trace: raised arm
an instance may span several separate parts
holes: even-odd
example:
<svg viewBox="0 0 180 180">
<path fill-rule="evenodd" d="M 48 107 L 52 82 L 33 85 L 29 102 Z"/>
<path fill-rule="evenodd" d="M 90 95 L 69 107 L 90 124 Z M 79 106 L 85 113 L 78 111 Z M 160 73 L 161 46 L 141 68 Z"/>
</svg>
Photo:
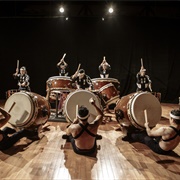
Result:
<svg viewBox="0 0 180 180">
<path fill-rule="evenodd" d="M 19 70 L 20 69 L 16 68 L 16 72 L 12 75 L 15 77 L 18 76 Z"/>
<path fill-rule="evenodd" d="M 71 76 L 71 78 L 73 81 L 76 77 L 77 78 L 81 64 L 79 64 L 77 69 L 75 73 Z"/>
<path fill-rule="evenodd" d="M 61 59 L 57 64 L 57 66 L 60 66 L 63 61 L 63 59 Z"/>
</svg>

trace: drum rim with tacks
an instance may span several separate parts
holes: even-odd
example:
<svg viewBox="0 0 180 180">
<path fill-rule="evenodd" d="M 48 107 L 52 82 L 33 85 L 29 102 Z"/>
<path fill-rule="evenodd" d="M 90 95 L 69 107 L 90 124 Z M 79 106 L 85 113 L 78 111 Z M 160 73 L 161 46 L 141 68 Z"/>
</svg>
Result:
<svg viewBox="0 0 180 180">
<path fill-rule="evenodd" d="M 121 83 L 117 80 L 119 79 L 113 78 L 92 78 L 91 80 L 92 82 L 99 81 L 104 82 L 102 81 L 106 82 L 104 81 L 112 82 Z"/>
<path fill-rule="evenodd" d="M 72 85 L 72 81 L 70 77 L 68 76 L 52 76 L 51 78 L 50 76 L 46 82 L 46 91 L 49 90 L 68 90 L 70 91 L 71 89 L 75 89 Z M 64 83 L 65 86 L 61 86 L 61 87 L 56 85 L 56 83 L 53 84 L 54 87 L 50 87 L 52 86 L 52 82 L 57 81 L 55 80 L 59 81 L 60 80 L 66 82 L 64 81 L 68 81 L 68 83 Z M 62 85 L 63 83 L 60 83 Z M 58 82 L 57 84 L 59 85 Z"/>
<path fill-rule="evenodd" d="M 102 109 L 100 101 L 98 96 L 97 96 L 93 93 L 87 90 L 79 89 L 78 89 L 73 92 L 69 93 L 65 101 L 64 106 L 64 111 L 63 109 L 64 115 L 65 117 L 68 122 L 73 122 L 76 117 L 77 112 L 76 105 L 80 106 L 83 105 L 88 108 L 90 115 L 88 119 L 88 122 L 91 123 L 96 117 L 98 115 L 95 109 L 92 104 L 89 103 L 89 99 L 94 97 L 96 105 L 101 109 Z"/>
<path fill-rule="evenodd" d="M 11 116 L 8 122 L 9 123 L 13 126 L 21 128 L 25 128 L 29 127 L 34 124 L 34 126 L 46 123 L 50 115 L 50 105 L 48 101 L 42 96 L 36 93 L 32 92 L 27 92 L 23 91 L 25 92 L 18 92 L 9 97 L 5 103 L 4 109 L 8 112 L 9 112 Z M 44 116 L 38 119 L 38 115 L 39 117 L 42 112 L 39 111 L 43 110 L 40 108 L 46 108 L 47 112 L 48 113 Z M 43 104 L 44 106 L 43 107 L 39 107 L 39 106 L 41 103 L 45 103 Z"/>
<path fill-rule="evenodd" d="M 115 85 L 116 89 L 118 89 L 117 85 L 118 86 L 120 86 L 120 81 L 119 83 L 118 79 L 112 78 L 94 78 L 92 79 L 91 79 L 93 86 L 95 90 L 98 90 L 105 85 L 111 83 Z"/>
<path fill-rule="evenodd" d="M 113 104 L 111 103 L 116 103 L 119 99 L 119 92 L 115 87 L 113 83 L 109 83 L 105 85 L 100 88 L 98 92 L 102 97 L 102 98 L 106 105 Z M 103 95 L 101 92 L 104 91 L 104 90 L 109 88 L 110 87 L 114 87 L 114 89 L 116 92 L 115 96 L 113 96 L 109 99 L 106 101 L 104 100 Z"/>
</svg>

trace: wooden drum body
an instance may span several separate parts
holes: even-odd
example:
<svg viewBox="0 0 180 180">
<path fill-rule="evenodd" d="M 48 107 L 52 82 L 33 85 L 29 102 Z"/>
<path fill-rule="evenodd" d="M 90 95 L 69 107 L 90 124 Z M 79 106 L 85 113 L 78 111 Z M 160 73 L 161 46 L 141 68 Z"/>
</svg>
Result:
<svg viewBox="0 0 180 180">
<path fill-rule="evenodd" d="M 55 76 L 51 77 L 47 80 L 46 85 L 46 90 L 69 90 L 74 89 L 72 86 L 72 79 L 71 81 L 70 77 L 64 76 Z"/>
<path fill-rule="evenodd" d="M 139 129 L 145 129 L 144 125 L 145 121 L 144 109 L 145 110 L 147 110 L 147 118 L 149 123 L 149 127 L 154 127 L 160 120 L 162 111 L 161 106 L 159 101 L 155 96 L 148 92 L 136 92 L 138 93 L 133 93 L 126 96 L 124 96 L 118 101 L 116 106 L 114 110 L 116 111 L 121 110 L 124 114 L 124 118 L 130 121 L 131 124 L 135 127 Z"/>
<path fill-rule="evenodd" d="M 100 98 L 103 100 L 106 105 L 113 104 L 111 103 L 116 103 L 119 99 L 119 93 L 115 87 L 112 83 L 108 83 L 110 84 L 107 84 L 100 88 L 99 91 Z"/>
<path fill-rule="evenodd" d="M 7 100 L 4 107 L 6 111 L 10 113 L 11 117 L 9 121 L 10 124 L 16 127 L 23 128 L 27 128 L 36 126 L 41 125 L 46 123 L 50 115 L 50 106 L 48 101 L 42 96 L 38 94 L 31 92 L 17 92 L 10 96 Z"/>
<path fill-rule="evenodd" d="M 69 122 L 73 122 L 76 117 L 77 111 L 76 107 L 77 105 L 80 106 L 82 105 L 86 107 L 89 111 L 90 115 L 88 119 L 88 122 L 91 123 L 96 117 L 98 115 L 95 109 L 92 104 L 89 103 L 89 99 L 91 98 L 95 99 L 95 102 L 98 107 L 101 108 L 101 106 L 99 98 L 93 93 L 89 91 L 85 90 L 76 90 L 76 91 L 69 93 L 65 101 L 64 106 L 64 111 L 62 112 L 66 113 L 63 115 L 65 116 L 67 121 Z"/>
<path fill-rule="evenodd" d="M 91 78 L 94 90 L 98 90 L 102 87 L 107 84 L 112 83 L 119 92 L 120 90 L 120 83 L 117 79 L 113 78 L 93 78 L 92 80 Z"/>
</svg>

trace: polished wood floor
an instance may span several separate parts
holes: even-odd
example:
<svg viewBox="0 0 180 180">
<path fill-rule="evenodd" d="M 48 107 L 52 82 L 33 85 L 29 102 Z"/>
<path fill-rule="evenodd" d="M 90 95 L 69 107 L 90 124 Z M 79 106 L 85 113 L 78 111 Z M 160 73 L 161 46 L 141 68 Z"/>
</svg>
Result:
<svg viewBox="0 0 180 180">
<path fill-rule="evenodd" d="M 26 180 L 30 179 L 37 180 L 92 180 L 108 180 L 151 179 L 176 180 L 180 179 L 180 145 L 176 148 L 172 154 L 168 156 L 163 155 L 159 155 L 151 151 L 149 148 L 142 144 L 138 143 L 131 143 L 123 141 L 122 140 L 123 135 L 121 131 L 117 131 L 118 126 L 117 122 L 113 121 L 101 125 L 98 133 L 104 137 L 98 141 L 99 149 L 95 157 L 88 157 L 75 154 L 72 149 L 71 144 L 62 139 L 61 137 L 68 123 L 66 122 L 56 122 L 48 121 L 49 126 L 45 128 L 41 139 L 33 142 L 25 138 L 22 139 L 11 148 L 2 152 L 0 150 L 0 179 L 21 179 Z M 170 110 L 177 107 L 177 105 L 171 104 L 162 104 L 162 118 L 160 122 L 157 126 L 161 124 L 167 124 Z"/>
</svg>

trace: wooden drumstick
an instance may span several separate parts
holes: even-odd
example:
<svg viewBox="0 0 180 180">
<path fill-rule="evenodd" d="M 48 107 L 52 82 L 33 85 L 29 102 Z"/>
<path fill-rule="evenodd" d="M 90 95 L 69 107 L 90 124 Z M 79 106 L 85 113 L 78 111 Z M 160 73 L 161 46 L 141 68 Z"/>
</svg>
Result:
<svg viewBox="0 0 180 180">
<path fill-rule="evenodd" d="M 81 64 L 79 64 L 77 69 L 77 73 L 79 71 Z"/>
<path fill-rule="evenodd" d="M 17 60 L 17 69 L 19 69 L 19 60 Z"/>
<path fill-rule="evenodd" d="M 76 124 L 79 122 L 78 117 L 78 110 L 79 106 L 77 104 L 76 107 L 76 115 L 74 116 L 76 116 L 73 122 L 71 123 Z"/>
<path fill-rule="evenodd" d="M 78 116 L 78 111 L 79 105 L 77 103 L 76 108 L 76 119 Z"/>
<path fill-rule="evenodd" d="M 148 123 L 147 114 L 147 110 L 146 109 L 144 110 L 145 122 Z"/>
<path fill-rule="evenodd" d="M 65 53 L 62 58 L 63 60 L 65 58 L 66 54 L 67 53 Z"/>
<path fill-rule="evenodd" d="M 141 57 L 141 67 L 144 68 L 143 63 L 143 59 Z"/>
</svg>

